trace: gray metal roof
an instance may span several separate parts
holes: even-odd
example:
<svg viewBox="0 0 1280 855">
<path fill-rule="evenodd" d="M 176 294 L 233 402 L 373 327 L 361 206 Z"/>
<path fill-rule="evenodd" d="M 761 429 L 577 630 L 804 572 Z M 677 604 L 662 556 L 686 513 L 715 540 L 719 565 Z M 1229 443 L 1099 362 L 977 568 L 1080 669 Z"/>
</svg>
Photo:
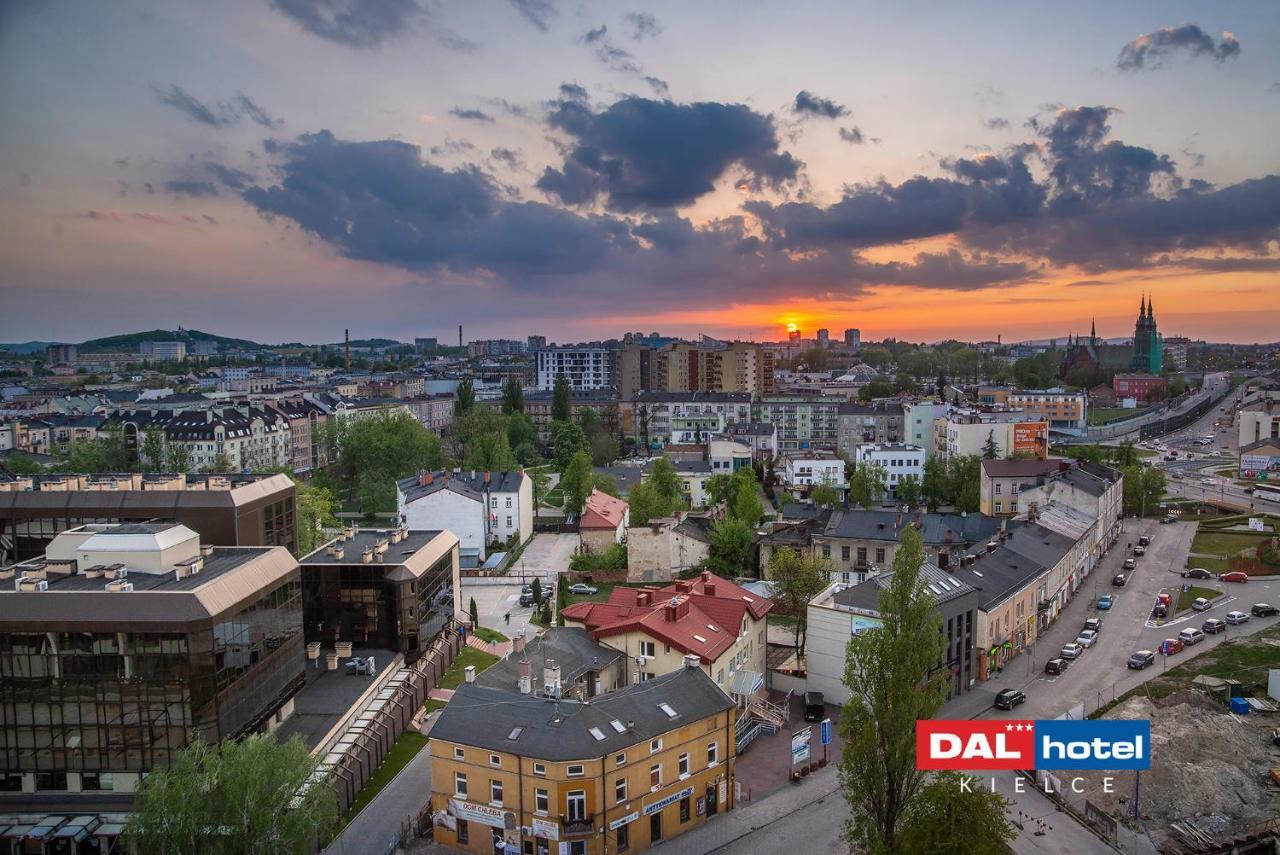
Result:
<svg viewBox="0 0 1280 855">
<path fill-rule="evenodd" d="M 529 640 L 522 656 L 514 654 L 500 660 L 476 677 L 476 684 L 511 691 L 518 690 L 521 659 L 527 659 L 531 664 L 533 690 L 538 691 L 542 688 L 543 670 L 547 661 L 552 660 L 560 667 L 562 683 L 573 683 L 588 672 L 599 672 L 623 656 L 621 651 L 598 643 L 582 627 L 552 627 L 544 633 Z"/>
<path fill-rule="evenodd" d="M 397 481 L 397 487 L 405 496 L 405 501 L 410 502 L 443 489 L 451 489 L 477 499 L 486 489 L 492 493 L 518 492 L 525 473 L 515 470 L 486 472 L 481 470 L 462 470 L 460 471 L 437 471 L 432 473 L 432 480 L 430 484 L 422 485 L 418 476 L 411 476 Z M 487 486 L 485 480 L 487 475 L 489 479 Z"/>
<path fill-rule="evenodd" d="M 927 562 L 920 569 L 921 580 L 936 602 L 940 605 L 977 592 L 975 588 L 947 571 L 941 570 L 935 563 Z M 835 604 L 874 611 L 878 610 L 879 593 L 890 586 L 894 574 L 890 572 L 877 575 L 861 583 L 836 592 L 832 598 Z"/>
<path fill-rule="evenodd" d="M 823 533 L 825 537 L 870 540 L 886 540 L 897 541 L 903 528 L 913 523 L 918 523 L 925 543 L 930 545 L 952 543 L 957 545 L 987 540 L 1000 529 L 1001 520 L 980 514 L 938 513 L 910 514 L 897 511 L 869 510 L 848 510 L 834 512 Z"/>
<path fill-rule="evenodd" d="M 472 683 L 461 684 L 433 727 L 430 739 L 556 762 L 596 759 L 618 752 L 734 707 L 733 701 L 699 668 L 684 667 L 677 671 L 594 698 L 587 702 L 548 699 Z M 658 705 L 668 704 L 676 716 L 670 716 Z M 591 735 L 594 728 L 603 738 Z"/>
</svg>

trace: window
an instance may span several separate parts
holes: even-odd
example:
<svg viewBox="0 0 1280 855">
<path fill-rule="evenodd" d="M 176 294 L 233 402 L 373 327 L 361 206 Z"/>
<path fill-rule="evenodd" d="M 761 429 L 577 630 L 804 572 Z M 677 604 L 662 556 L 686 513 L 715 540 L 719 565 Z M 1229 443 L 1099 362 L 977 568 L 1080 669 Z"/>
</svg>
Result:
<svg viewBox="0 0 1280 855">
<path fill-rule="evenodd" d="M 506 508 L 512 508 L 512 498 L 506 496 L 505 503 Z"/>
<path fill-rule="evenodd" d="M 717 684 L 723 686 L 724 678 L 724 669 L 718 669 L 716 679 Z"/>
<path fill-rule="evenodd" d="M 81 775 L 81 789 L 84 791 L 113 791 L 113 773 L 109 772 L 83 772 Z"/>
<path fill-rule="evenodd" d="M 875 559 L 877 564 L 883 564 L 885 560 L 885 548 L 876 548 L 876 557 Z"/>
<path fill-rule="evenodd" d="M 867 559 L 867 549 L 864 547 L 857 547 L 857 562 L 860 564 L 865 564 Z"/>
<path fill-rule="evenodd" d="M 688 777 L 689 773 L 689 755 L 685 753 L 679 756 L 678 761 L 678 772 L 681 779 Z"/>
<path fill-rule="evenodd" d="M 491 780 L 491 803 L 495 805 L 501 805 L 503 800 L 503 784 L 501 780 Z"/>
<path fill-rule="evenodd" d="M 650 782 L 651 788 L 656 788 L 660 786 L 662 777 L 660 764 L 651 765 L 650 772 Z"/>
<path fill-rule="evenodd" d="M 625 802 L 627 798 L 627 778 L 620 778 L 615 781 L 615 802 L 620 803 Z"/>
<path fill-rule="evenodd" d="M 586 795 L 585 790 L 575 790 L 567 793 L 566 800 L 566 818 L 570 821 L 576 821 L 586 819 Z"/>
<path fill-rule="evenodd" d="M 831 554 L 830 544 L 825 544 L 825 542 L 822 546 L 822 554 L 823 558 L 830 558 Z"/>
<path fill-rule="evenodd" d="M 533 765 L 533 775 L 544 776 L 546 775 L 546 768 L 544 763 L 535 762 Z"/>
<path fill-rule="evenodd" d="M 627 825 L 622 825 L 617 830 L 617 851 L 624 852 L 629 849 L 629 830 Z"/>
<path fill-rule="evenodd" d="M 615 756 L 615 766 L 618 767 L 625 765 L 626 761 L 626 753 L 620 753 Z"/>
<path fill-rule="evenodd" d="M 656 646 L 654 642 L 650 641 L 639 641 L 640 655 L 648 657 L 654 657 Z"/>
<path fill-rule="evenodd" d="M 717 765 L 718 761 L 718 742 L 710 742 L 707 747 L 707 763 L 708 767 Z"/>
<path fill-rule="evenodd" d="M 1002 494 L 1002 485 L 1000 482 L 996 482 L 995 487 L 995 494 L 998 495 Z"/>
<path fill-rule="evenodd" d="M 549 811 L 549 803 L 548 790 L 543 788 L 539 788 L 535 790 L 535 812 L 545 816 Z"/>
<path fill-rule="evenodd" d="M 465 773 L 455 772 L 455 794 L 460 797 L 466 798 L 468 794 L 467 778 Z"/>
<path fill-rule="evenodd" d="M 688 822 L 690 817 L 690 797 L 685 797 L 680 800 L 680 822 L 683 823 Z"/>
<path fill-rule="evenodd" d="M 663 702 L 658 704 L 659 709 L 669 718 L 675 718 L 678 714 L 675 709 L 666 702 Z"/>
<path fill-rule="evenodd" d="M 501 767 L 501 759 L 500 755 L 494 754 L 489 754 L 489 765 L 493 767 Z"/>
<path fill-rule="evenodd" d="M 512 526 L 512 516 L 508 515 L 507 517 L 506 515 L 506 527 L 511 528 Z"/>
<path fill-rule="evenodd" d="M 584 774 L 584 766 L 581 764 L 572 764 L 566 767 L 566 775 L 570 777 L 582 777 Z"/>
<path fill-rule="evenodd" d="M 655 739 L 651 740 L 649 748 L 651 754 L 656 753 L 661 750 L 662 746 L 662 741 L 660 737 Z"/>
<path fill-rule="evenodd" d="M 996 513 L 1001 513 L 1003 509 L 1002 502 L 996 500 L 994 507 Z"/>
<path fill-rule="evenodd" d="M 458 818 L 457 823 L 457 843 L 465 844 L 469 842 L 469 829 L 467 821 Z"/>
<path fill-rule="evenodd" d="M 850 547 L 847 545 L 843 545 L 841 548 L 841 559 L 846 562 L 850 560 Z"/>
</svg>

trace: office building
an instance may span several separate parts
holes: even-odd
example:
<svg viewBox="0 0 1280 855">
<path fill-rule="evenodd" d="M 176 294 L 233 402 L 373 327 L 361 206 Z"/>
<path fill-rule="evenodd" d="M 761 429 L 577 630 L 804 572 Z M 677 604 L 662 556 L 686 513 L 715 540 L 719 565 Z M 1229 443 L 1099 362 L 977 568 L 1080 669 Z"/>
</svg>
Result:
<svg viewBox="0 0 1280 855">
<path fill-rule="evenodd" d="M 816 343 L 819 348 L 827 349 L 830 345 L 830 339 L 829 330 L 825 328 L 821 328 L 816 331 Z"/>
<path fill-rule="evenodd" d="M 154 361 L 179 361 L 186 358 L 186 343 L 181 341 L 145 341 L 140 344 L 140 355 Z"/>
<path fill-rule="evenodd" d="M 846 348 L 856 350 L 860 348 L 860 330 L 855 328 L 849 328 L 844 331 L 844 344 Z"/>
</svg>

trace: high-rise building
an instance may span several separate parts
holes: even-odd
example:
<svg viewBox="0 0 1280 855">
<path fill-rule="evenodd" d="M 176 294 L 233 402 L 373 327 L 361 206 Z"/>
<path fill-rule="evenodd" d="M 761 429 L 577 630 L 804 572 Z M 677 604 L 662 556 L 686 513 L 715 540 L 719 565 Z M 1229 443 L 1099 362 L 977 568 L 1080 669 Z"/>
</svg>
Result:
<svg viewBox="0 0 1280 855">
<path fill-rule="evenodd" d="M 1135 326 L 1132 362 L 1130 366 L 1132 371 L 1154 375 L 1161 375 L 1163 367 L 1162 338 L 1159 334 L 1154 316 L 1153 302 L 1148 300 L 1144 296 Z"/>
<path fill-rule="evenodd" d="M 46 349 L 46 361 L 48 365 L 53 365 L 65 363 L 75 363 L 77 356 L 77 347 L 73 344 L 59 344 L 50 344 Z"/>
<path fill-rule="evenodd" d="M 557 377 L 563 374 L 568 380 L 572 390 L 608 389 L 614 386 L 615 352 L 603 345 L 590 344 L 543 348 L 536 353 L 538 389 L 552 390 Z"/>
<path fill-rule="evenodd" d="M 415 349 L 421 353 L 427 353 L 434 352 L 438 346 L 438 341 L 436 337 L 417 337 L 414 339 Z"/>
<path fill-rule="evenodd" d="M 829 338 L 829 330 L 825 328 L 817 329 L 816 338 L 818 347 L 823 348 L 828 348 L 830 343 Z"/>
<path fill-rule="evenodd" d="M 846 347 L 857 350 L 860 346 L 860 330 L 856 328 L 847 328 L 844 333 L 844 343 Z"/>
<path fill-rule="evenodd" d="M 696 344 L 679 342 L 657 349 L 632 344 L 617 353 L 616 378 L 620 400 L 631 400 L 641 391 L 710 391 L 745 392 L 755 395 L 769 394 L 774 390 L 774 355 L 772 351 L 758 344 L 747 342 Z"/>
<path fill-rule="evenodd" d="M 542 349 L 547 346 L 547 340 L 545 336 L 539 335 L 529 335 L 527 338 L 527 351 L 534 352 Z"/>
<path fill-rule="evenodd" d="M 1171 370 L 1182 371 L 1187 368 L 1188 351 L 1191 343 L 1189 338 L 1180 336 L 1163 338 L 1161 343 L 1163 359 Z"/>
<path fill-rule="evenodd" d="M 140 354 L 156 361 L 179 361 L 186 358 L 186 343 L 181 341 L 145 341 L 140 344 Z"/>
<path fill-rule="evenodd" d="M 791 345 L 798 346 L 801 342 L 801 332 L 798 328 L 789 330 L 788 335 L 788 340 Z"/>
</svg>

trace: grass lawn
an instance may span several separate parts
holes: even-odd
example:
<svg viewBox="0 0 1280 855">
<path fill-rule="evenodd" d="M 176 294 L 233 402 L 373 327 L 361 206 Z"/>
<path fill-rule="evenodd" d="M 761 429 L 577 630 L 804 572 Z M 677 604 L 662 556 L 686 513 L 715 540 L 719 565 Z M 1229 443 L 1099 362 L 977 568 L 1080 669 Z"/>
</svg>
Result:
<svg viewBox="0 0 1280 855">
<path fill-rule="evenodd" d="M 438 699 L 428 699 L 423 705 L 423 710 L 429 714 L 444 708 L 447 704 L 446 701 Z"/>
<path fill-rule="evenodd" d="M 1090 407 L 1088 414 L 1088 423 L 1092 425 L 1098 425 L 1128 417 L 1135 417 L 1141 413 L 1142 409 L 1108 408 L 1096 408 Z"/>
<path fill-rule="evenodd" d="M 1242 532 L 1208 531 L 1202 529 L 1196 533 L 1190 552 L 1219 556 L 1233 556 L 1244 550 L 1260 546 L 1266 537 L 1262 534 L 1250 534 Z"/>
<path fill-rule="evenodd" d="M 405 731 L 391 747 L 387 755 L 358 794 L 339 826 L 345 827 L 428 743 L 428 737 L 416 731 Z"/>
<path fill-rule="evenodd" d="M 1177 603 L 1176 611 L 1181 611 L 1190 609 L 1194 600 L 1201 597 L 1211 600 L 1224 593 L 1220 590 L 1204 587 L 1192 586 L 1189 590 L 1180 594 Z"/>
<path fill-rule="evenodd" d="M 495 630 L 482 627 L 476 627 L 473 631 L 474 635 L 483 641 L 494 644 L 507 641 L 510 639 L 502 633 Z"/>
<path fill-rule="evenodd" d="M 1220 558 L 1193 555 L 1188 557 L 1186 564 L 1187 569 L 1202 568 L 1214 573 L 1225 573 L 1228 569 L 1228 562 Z"/>
<path fill-rule="evenodd" d="M 441 678 L 438 688 L 447 689 L 455 689 L 464 679 L 465 675 L 464 670 L 467 666 L 474 665 L 478 674 L 497 661 L 498 657 L 492 655 L 471 647 L 464 647 L 452 665 Z"/>
</svg>

